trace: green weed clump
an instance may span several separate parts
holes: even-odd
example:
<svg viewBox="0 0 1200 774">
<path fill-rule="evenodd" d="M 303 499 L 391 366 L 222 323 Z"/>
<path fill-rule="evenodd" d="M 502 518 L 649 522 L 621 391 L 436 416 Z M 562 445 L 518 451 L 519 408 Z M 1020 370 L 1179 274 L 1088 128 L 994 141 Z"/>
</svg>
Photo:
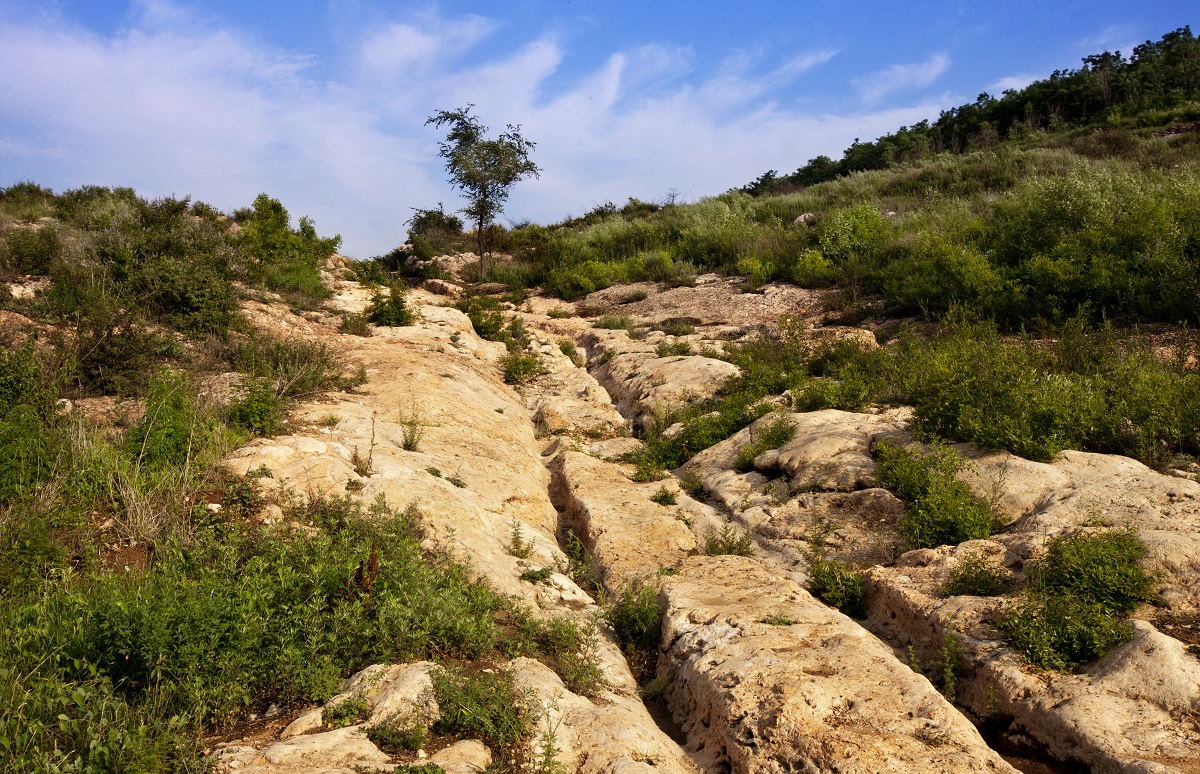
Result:
<svg viewBox="0 0 1200 774">
<path fill-rule="evenodd" d="M 1036 666 L 1063 671 L 1094 661 L 1112 648 L 1129 641 L 1133 635 L 1132 628 L 1120 617 L 1149 599 L 1156 580 L 1139 565 L 1146 548 L 1132 530 L 1114 530 L 1061 536 L 1049 541 L 1046 554 L 1031 567 L 1028 573 L 1029 597 L 1000 617 L 996 624 L 1010 645 Z"/>
<path fill-rule="evenodd" d="M 36 594 L 4 595 L 0 613 L 7 636 L 0 647 L 6 710 L 0 710 L 0 735 L 17 743 L 0 749 L 0 767 L 14 771 L 44 764 L 95 770 L 165 770 L 194 762 L 201 729 L 233 721 L 254 708 L 300 701 L 322 701 L 335 694 L 341 677 L 372 663 L 409 660 L 431 656 L 475 658 L 495 651 L 500 633 L 493 617 L 509 603 L 482 586 L 472 583 L 464 567 L 422 553 L 410 513 L 397 513 L 379 503 L 367 514 L 350 502 L 336 508 L 310 504 L 309 511 L 338 511 L 338 517 L 317 519 L 323 528 L 314 534 L 283 532 L 244 523 L 213 520 L 197 529 L 192 542 L 162 541 L 151 572 L 83 575 L 66 574 L 44 582 Z"/>
<path fill-rule="evenodd" d="M 1134 634 L 1129 624 L 1108 612 L 1100 605 L 1084 599 L 1069 596 L 1055 595 L 1050 597 L 1029 599 L 1006 612 L 997 623 L 1008 644 L 1033 665 L 1064 672 L 1096 660 L 1112 648 L 1128 642 Z"/>
<path fill-rule="evenodd" d="M 942 590 L 944 596 L 970 595 L 975 596 L 996 596 L 1005 592 L 1012 584 L 1012 578 L 1006 569 L 984 552 L 978 550 L 959 559 L 952 568 Z"/>
<path fill-rule="evenodd" d="M 663 614 L 658 601 L 658 589 L 652 584 L 631 584 L 621 591 L 621 595 L 606 608 L 604 615 L 612 627 L 618 643 L 625 654 L 636 677 L 651 669 L 657 658 L 657 651 L 660 643 Z"/>
<path fill-rule="evenodd" d="M 503 760 L 512 762 L 519 761 L 524 754 L 520 748 L 532 734 L 532 719 L 522 697 L 508 674 L 500 671 L 468 674 L 452 669 L 439 669 L 432 673 L 434 692 L 441 715 L 431 728 L 436 732 L 466 738 L 479 739 Z"/>
<path fill-rule="evenodd" d="M 754 551 L 754 545 L 749 533 L 731 523 L 726 523 L 721 529 L 711 528 L 706 533 L 704 546 L 706 554 L 710 556 L 726 555 L 745 556 L 752 556 Z"/>
<path fill-rule="evenodd" d="M 403 327 L 415 324 L 417 316 L 408 306 L 406 302 L 407 286 L 398 281 L 390 286 L 386 295 L 378 292 L 374 295 L 371 302 L 365 312 L 366 317 L 369 322 L 376 325 L 388 327 Z"/>
<path fill-rule="evenodd" d="M 886 440 L 875 447 L 881 483 L 907 502 L 907 512 L 898 525 L 909 544 L 915 548 L 929 548 L 989 537 L 1000 527 L 998 516 L 986 504 L 976 501 L 966 486 L 955 477 L 964 463 L 955 451 L 947 446 L 935 445 L 927 453 L 914 446 L 905 448 Z"/>
<path fill-rule="evenodd" d="M 751 432 L 750 442 L 739 450 L 735 462 L 736 469 L 741 472 L 746 472 L 752 470 L 754 460 L 765 451 L 779 448 L 791 440 L 795 433 L 795 427 L 786 415 L 780 415 L 774 420 L 762 426 L 757 433 Z"/>
<path fill-rule="evenodd" d="M 1155 578 L 1141 567 L 1140 562 L 1145 557 L 1146 547 L 1133 530 L 1113 530 L 1094 533 L 1079 533 L 1055 538 L 1048 541 L 1046 554 L 1028 572 L 1028 584 L 1040 593 L 1051 595 L 1070 595 L 1096 603 L 1110 613 L 1129 613 L 1140 603 L 1149 599 L 1155 585 Z"/>
<path fill-rule="evenodd" d="M 821 601 L 838 609 L 843 613 L 859 621 L 866 617 L 866 596 L 863 575 L 846 562 L 817 555 L 812 558 L 809 569 L 810 579 L 808 590 Z"/>
</svg>

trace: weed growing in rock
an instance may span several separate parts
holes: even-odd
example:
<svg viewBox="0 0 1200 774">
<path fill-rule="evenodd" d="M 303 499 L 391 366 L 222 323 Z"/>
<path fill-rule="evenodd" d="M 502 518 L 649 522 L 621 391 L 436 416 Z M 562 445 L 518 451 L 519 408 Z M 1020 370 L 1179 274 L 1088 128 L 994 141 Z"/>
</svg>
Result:
<svg viewBox="0 0 1200 774">
<path fill-rule="evenodd" d="M 1012 577 L 1005 568 L 984 551 L 976 551 L 961 558 L 954 564 L 942 589 L 942 594 L 947 597 L 960 595 L 983 596 L 996 596 L 1005 592 L 1012 584 Z"/>
<path fill-rule="evenodd" d="M 939 649 L 939 658 L 937 666 L 940 685 L 940 692 L 947 701 L 953 703 L 957 697 L 957 687 L 959 674 L 962 669 L 962 648 L 959 635 L 952 620 L 948 620 L 942 631 L 942 643 Z"/>
<path fill-rule="evenodd" d="M 597 569 L 594 558 L 573 531 L 567 531 L 561 541 L 567 560 L 567 565 L 564 571 L 580 588 L 595 596 L 600 592 L 597 580 Z"/>
<path fill-rule="evenodd" d="M 532 734 L 529 710 L 509 675 L 501 671 L 468 674 L 452 668 L 436 669 L 431 674 L 436 699 L 441 715 L 432 727 L 433 731 L 458 737 L 479 739 L 504 761 L 518 764 L 524 757 L 523 745 Z"/>
<path fill-rule="evenodd" d="M 378 326 L 397 327 L 409 326 L 415 324 L 417 317 L 416 313 L 408 307 L 406 300 L 408 288 L 403 282 L 397 281 L 390 286 L 387 295 L 377 292 L 372 299 L 365 312 L 366 320 Z"/>
<path fill-rule="evenodd" d="M 520 522 L 514 519 L 511 523 L 510 539 L 507 548 L 509 554 L 519 559 L 527 559 L 532 553 L 535 543 L 534 539 L 525 540 L 523 532 L 523 528 Z"/>
<path fill-rule="evenodd" d="M 797 622 L 783 614 L 771 614 L 759 618 L 757 622 L 775 626 L 791 626 Z"/>
<path fill-rule="evenodd" d="M 656 353 L 658 357 L 663 358 L 675 356 L 687 356 L 692 354 L 691 345 L 686 341 L 679 341 L 667 342 L 665 341 L 658 344 L 656 348 Z"/>
<path fill-rule="evenodd" d="M 370 321 L 367 314 L 353 313 L 349 313 L 343 316 L 339 329 L 339 333 L 363 337 L 367 337 L 371 336 Z"/>
<path fill-rule="evenodd" d="M 528 570 L 522 573 L 519 577 L 521 580 L 533 583 L 538 583 L 549 579 L 554 570 L 550 566 L 536 570 Z"/>
<path fill-rule="evenodd" d="M 866 617 L 866 596 L 863 575 L 842 560 L 830 559 L 820 555 L 814 555 L 811 560 L 809 569 L 810 581 L 808 590 L 821 601 L 838 609 L 843 613 L 858 621 Z"/>
<path fill-rule="evenodd" d="M 370 708 L 364 696 L 352 696 L 334 705 L 325 708 L 322 714 L 322 722 L 327 728 L 336 729 L 347 727 L 361 722 L 367 719 Z"/>
<path fill-rule="evenodd" d="M 738 452 L 735 463 L 736 469 L 740 472 L 752 471 L 754 459 L 767 450 L 779 448 L 791 440 L 796 429 L 787 415 L 779 415 L 776 419 L 760 427 L 757 432 L 751 431 L 750 442 L 741 448 Z"/>
<path fill-rule="evenodd" d="M 636 678 L 654 666 L 661 638 L 662 614 L 658 599 L 658 589 L 651 585 L 630 584 L 604 612 L 605 617 L 613 628 L 617 640 L 629 662 Z"/>
<path fill-rule="evenodd" d="M 1129 624 L 1112 615 L 1097 603 L 1069 596 L 1056 595 L 1043 598 L 1032 598 L 1010 609 L 996 622 L 1008 644 L 1035 666 L 1062 671 L 1092 662 L 1112 648 L 1131 640 L 1133 632 Z"/>
<path fill-rule="evenodd" d="M 1132 530 L 1116 530 L 1111 532 L 1082 533 L 1054 538 L 1048 543 L 1046 555 L 1032 566 L 1028 572 L 1029 598 L 1003 614 L 996 624 L 1010 645 L 1035 665 L 1062 671 L 1091 662 L 1112 648 L 1130 640 L 1133 629 L 1119 617 L 1150 597 L 1155 584 L 1154 578 L 1139 566 L 1146 548 Z"/>
<path fill-rule="evenodd" d="M 517 613 L 518 629 L 515 639 L 507 645 L 513 654 L 527 653 L 540 659 L 560 677 L 568 689 L 580 695 L 595 696 L 608 685 L 598 665 L 598 634 L 593 622 L 583 623 L 562 615 L 542 620 Z"/>
<path fill-rule="evenodd" d="M 985 504 L 975 500 L 966 486 L 954 476 L 964 463 L 957 453 L 948 446 L 934 444 L 928 453 L 915 446 L 903 447 L 886 440 L 877 445 L 875 450 L 879 466 L 881 484 L 890 489 L 907 502 L 907 512 L 898 525 L 909 543 L 916 548 L 927 548 L 989 537 L 1000 527 L 998 516 Z"/>
<path fill-rule="evenodd" d="M 1039 595 L 1068 595 L 1096 603 L 1111 613 L 1120 614 L 1131 612 L 1139 603 L 1149 600 L 1155 585 L 1155 577 L 1139 566 L 1146 553 L 1146 546 L 1132 529 L 1088 533 L 1082 532 L 1054 538 L 1048 541 L 1046 553 L 1028 572 L 1028 585 Z"/>
<path fill-rule="evenodd" d="M 424 426 L 414 400 L 410 413 L 401 422 L 403 427 L 402 436 L 402 448 L 407 451 L 415 452 L 419 450 L 419 445 L 424 433 Z"/>
<path fill-rule="evenodd" d="M 676 494 L 670 489 L 664 485 L 651 496 L 651 501 L 663 506 L 671 506 L 676 505 L 677 501 Z"/>
<path fill-rule="evenodd" d="M 725 555 L 752 556 L 754 552 L 753 541 L 747 532 L 731 523 L 727 522 L 721 529 L 711 528 L 706 532 L 704 545 L 706 554 L 710 556 Z"/>
<path fill-rule="evenodd" d="M 428 736 L 427 727 L 418 720 L 413 720 L 406 726 L 401 726 L 391 721 L 372 726 L 367 729 L 367 738 L 381 750 L 390 755 L 394 755 L 408 751 L 415 751 L 424 747 Z"/>
<path fill-rule="evenodd" d="M 545 369 L 541 365 L 537 356 L 533 353 L 521 352 L 510 352 L 500 360 L 505 382 L 509 384 L 522 384 L 539 375 L 545 373 Z"/>
<path fill-rule="evenodd" d="M 397 764 L 393 770 L 393 774 L 446 774 L 445 770 L 439 765 L 432 763 L 408 764 Z"/>
</svg>

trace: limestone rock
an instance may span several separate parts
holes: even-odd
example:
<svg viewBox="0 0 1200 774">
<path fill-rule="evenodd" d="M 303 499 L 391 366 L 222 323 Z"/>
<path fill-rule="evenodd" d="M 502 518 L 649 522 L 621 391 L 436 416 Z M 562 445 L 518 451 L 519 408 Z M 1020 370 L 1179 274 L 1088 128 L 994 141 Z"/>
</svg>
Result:
<svg viewBox="0 0 1200 774">
<path fill-rule="evenodd" d="M 703 402 L 713 397 L 729 379 L 740 374 L 740 369 L 728 362 L 700 356 L 684 356 L 660 357 L 650 352 L 630 352 L 615 356 L 594 372 L 595 377 L 608 391 L 622 415 L 629 418 L 640 427 L 645 427 L 658 415 L 670 409 Z"/>
<path fill-rule="evenodd" d="M 964 662 L 957 691 L 960 703 L 981 717 L 991 717 L 994 724 L 1008 721 L 1008 734 L 1033 740 L 1058 759 L 1078 761 L 1098 772 L 1193 772 L 1200 757 L 1200 731 L 1193 722 L 1200 707 L 1200 662 L 1182 643 L 1157 631 L 1149 623 L 1134 620 L 1134 640 L 1110 651 L 1099 661 L 1073 674 L 1031 670 L 1001 644 L 988 622 L 997 616 L 1005 602 L 995 598 L 955 597 L 943 600 L 935 595 L 953 558 L 978 550 L 1004 557 L 1004 546 L 998 541 L 972 541 L 957 547 L 943 547 L 909 557 L 897 569 L 877 567 L 867 571 L 868 627 L 899 645 L 910 643 L 922 663 L 935 663 L 945 631 L 954 626 Z"/>
<path fill-rule="evenodd" d="M 478 774 L 486 769 L 492 763 L 492 756 L 490 750 L 480 742 L 475 740 L 464 740 L 442 749 L 430 756 L 427 763 L 439 766 L 448 774 Z"/>
<path fill-rule="evenodd" d="M 508 664 L 518 689 L 534 698 L 539 708 L 538 730 L 530 745 L 535 755 L 542 752 L 548 742 L 554 748 L 556 760 L 568 771 L 583 774 L 651 774 L 655 772 L 678 774 L 698 774 L 696 767 L 674 742 L 654 724 L 647 725 L 641 719 L 644 709 L 639 702 L 593 702 L 569 691 L 558 676 L 546 666 L 532 659 L 520 658 Z"/>
<path fill-rule="evenodd" d="M 685 522 L 676 516 L 673 508 L 653 502 L 650 497 L 664 485 L 657 482 L 641 484 L 631 482 L 618 466 L 581 453 L 563 452 L 551 464 L 553 475 L 551 492 L 555 503 L 596 561 L 600 574 L 599 580 L 611 591 L 618 592 L 631 582 L 653 577 L 661 567 L 674 565 L 698 549 L 696 538 Z"/>
<path fill-rule="evenodd" d="M 898 661 L 885 645 L 844 615 L 816 601 L 798 585 L 772 574 L 750 558 L 723 556 L 688 558 L 675 576 L 664 579 L 661 596 L 665 609 L 659 677 L 671 681 L 665 697 L 688 737 L 688 745 L 703 770 L 761 771 L 922 772 L 1013 772 L 1012 768 L 984 744 L 977 730 L 923 678 Z"/>
</svg>

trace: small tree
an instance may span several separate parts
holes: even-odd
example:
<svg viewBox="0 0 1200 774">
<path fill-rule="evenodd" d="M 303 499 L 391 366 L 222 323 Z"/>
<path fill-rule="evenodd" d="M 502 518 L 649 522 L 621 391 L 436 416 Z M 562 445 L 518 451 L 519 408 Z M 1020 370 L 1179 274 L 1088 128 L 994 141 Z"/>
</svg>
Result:
<svg viewBox="0 0 1200 774">
<path fill-rule="evenodd" d="M 453 111 L 440 110 L 425 122 L 439 128 L 447 124 L 450 128 L 446 140 L 439 144 L 439 155 L 444 158 L 451 182 L 470 202 L 462 211 L 475 225 L 480 261 L 481 278 L 486 277 L 485 246 L 490 247 L 490 233 L 485 241 L 485 231 L 502 210 L 511 188 L 518 181 L 530 175 L 537 177 L 540 171 L 528 156 L 536 145 L 521 135 L 519 126 L 509 125 L 497 139 L 485 139 L 488 128 L 470 114 L 473 104 Z"/>
</svg>

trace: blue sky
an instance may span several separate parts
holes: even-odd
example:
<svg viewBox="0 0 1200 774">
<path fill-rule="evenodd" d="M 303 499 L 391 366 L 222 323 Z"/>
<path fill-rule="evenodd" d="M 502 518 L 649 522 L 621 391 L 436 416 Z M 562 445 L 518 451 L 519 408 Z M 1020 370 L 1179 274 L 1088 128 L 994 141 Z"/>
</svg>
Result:
<svg viewBox="0 0 1200 774">
<path fill-rule="evenodd" d="M 495 3 L 344 0 L 275 2 L 160 0 L 0 0 L 0 187 L 28 179 L 59 190 L 86 184 L 133 186 L 146 196 L 189 195 L 227 210 L 246 205 L 263 190 L 281 200 L 294 216 L 309 214 L 322 234 L 342 233 L 345 253 L 359 258 L 381 254 L 402 241 L 412 207 L 461 206 L 436 155 L 438 132 L 423 122 L 433 111 L 469 104 L 494 131 L 514 122 L 534 141 L 543 176 L 517 185 L 504 217 L 551 222 L 610 200 L 661 199 L 672 189 L 691 200 L 746 183 L 771 167 L 787 173 L 821 152 L 836 157 L 855 138 L 869 139 L 956 105 L 1077 65 L 1083 55 L 1131 47 L 1185 24 L 1200 28 L 1200 11 L 1193 2 L 843 2 L 598 2 L 531 0 Z"/>
</svg>

